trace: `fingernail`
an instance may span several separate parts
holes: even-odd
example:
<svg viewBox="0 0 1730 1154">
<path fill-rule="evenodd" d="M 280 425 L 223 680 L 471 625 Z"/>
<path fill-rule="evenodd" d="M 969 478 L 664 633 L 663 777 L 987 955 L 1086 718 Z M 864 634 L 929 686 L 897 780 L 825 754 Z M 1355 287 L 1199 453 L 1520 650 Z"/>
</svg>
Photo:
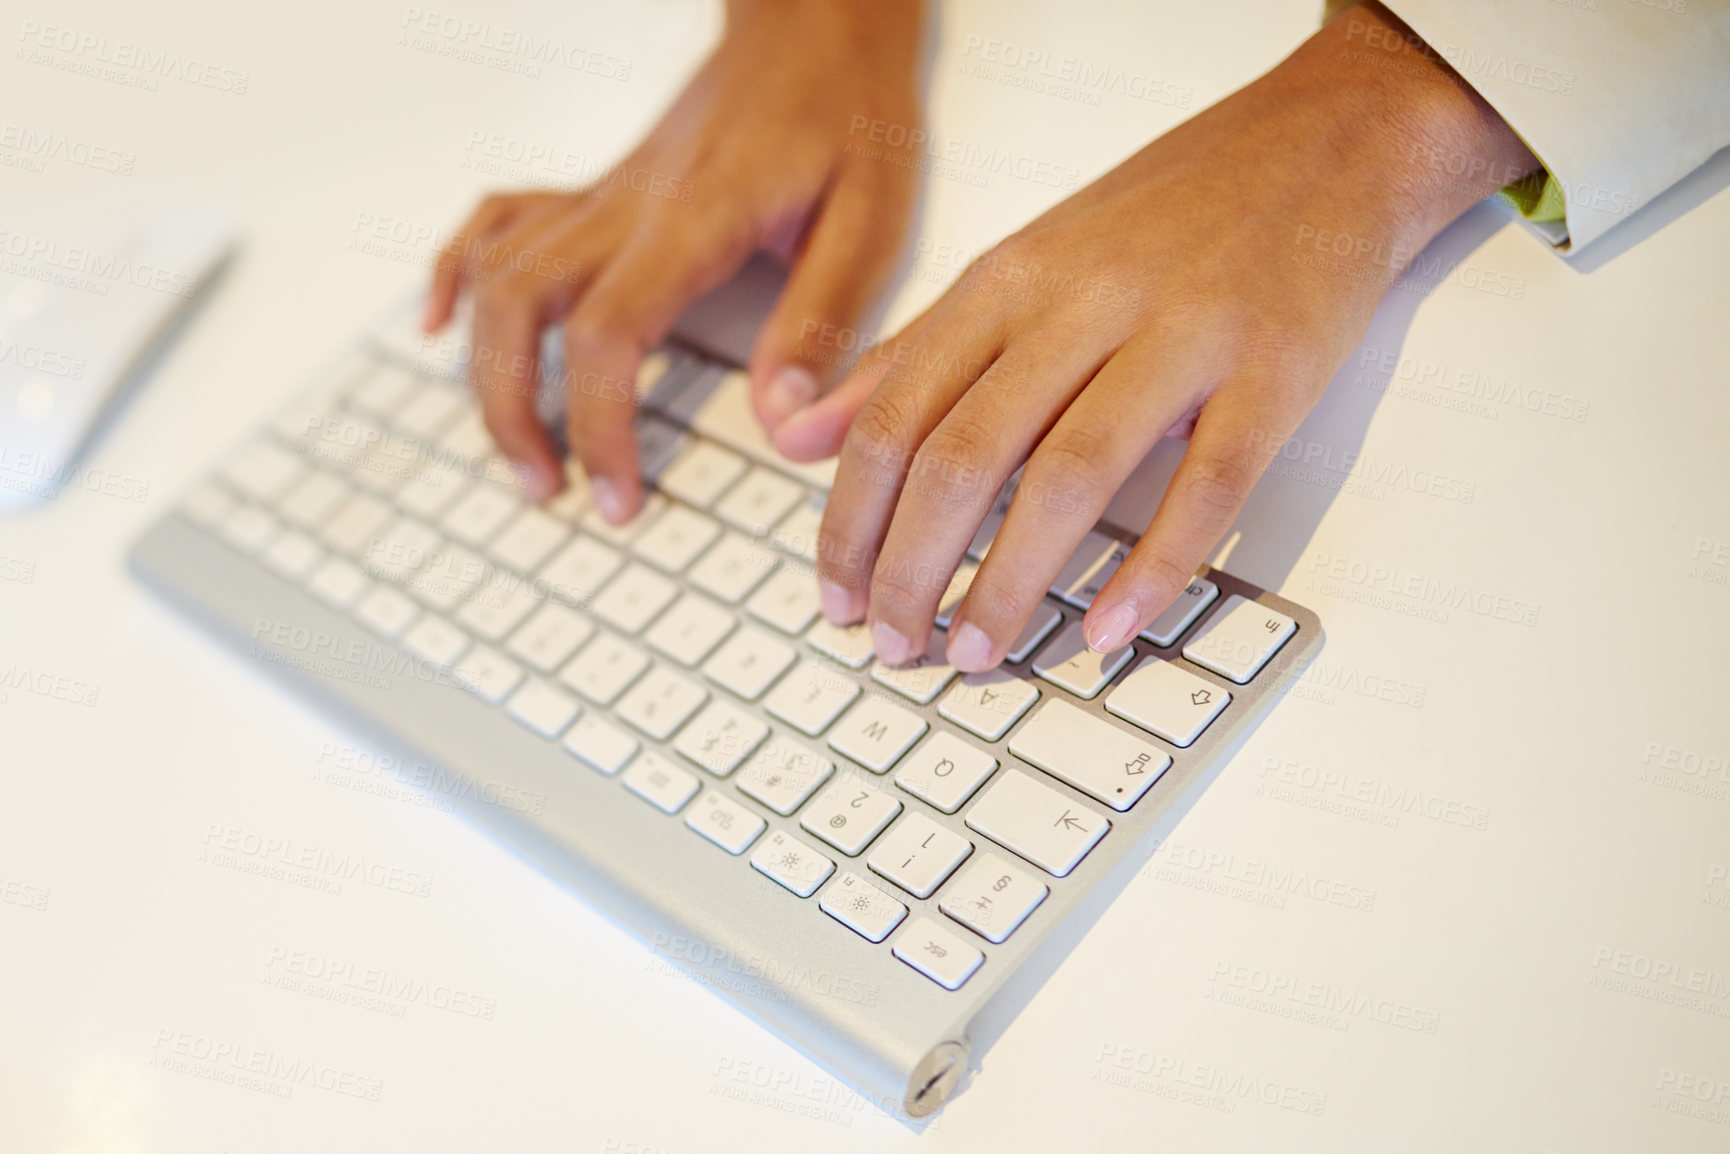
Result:
<svg viewBox="0 0 1730 1154">
<path fill-rule="evenodd" d="M 831 581 L 819 580 L 820 607 L 822 614 L 831 624 L 843 626 L 854 624 L 863 617 L 866 606 L 866 598 L 862 592 L 851 590 Z"/>
<path fill-rule="evenodd" d="M 763 417 L 768 428 L 772 430 L 779 426 L 788 416 L 809 404 L 818 395 L 819 385 L 813 374 L 802 366 L 788 365 L 779 370 L 766 386 L 762 401 Z"/>
<path fill-rule="evenodd" d="M 947 652 L 948 659 L 955 668 L 963 672 L 982 672 L 991 667 L 992 644 L 989 638 L 982 630 L 968 622 L 962 622 L 951 631 Z"/>
<path fill-rule="evenodd" d="M 592 477 L 590 481 L 590 490 L 604 518 L 610 523 L 617 524 L 623 522 L 625 509 L 623 497 L 613 482 L 606 478 Z"/>
<path fill-rule="evenodd" d="M 516 461 L 512 466 L 518 481 L 533 502 L 539 503 L 552 495 L 556 491 L 557 479 L 546 472 L 526 463 Z"/>
<path fill-rule="evenodd" d="M 1119 603 L 1100 613 L 1089 615 L 1084 627 L 1084 636 L 1090 649 L 1103 653 L 1114 651 L 1128 643 L 1138 624 L 1138 616 L 1131 604 Z"/>
<path fill-rule="evenodd" d="M 435 306 L 433 301 L 429 300 L 424 310 L 421 325 L 423 332 L 431 334 L 437 331 L 435 323 Z"/>
<path fill-rule="evenodd" d="M 875 622 L 872 628 L 873 646 L 877 657 L 885 663 L 892 666 L 902 664 L 910 660 L 914 655 L 913 646 L 907 638 L 885 622 Z"/>
</svg>

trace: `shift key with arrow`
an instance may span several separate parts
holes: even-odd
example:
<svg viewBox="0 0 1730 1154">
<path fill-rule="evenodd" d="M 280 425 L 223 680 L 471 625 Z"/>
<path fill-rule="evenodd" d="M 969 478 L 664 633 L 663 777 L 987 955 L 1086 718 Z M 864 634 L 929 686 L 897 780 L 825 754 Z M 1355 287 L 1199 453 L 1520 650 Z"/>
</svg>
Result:
<svg viewBox="0 0 1730 1154">
<path fill-rule="evenodd" d="M 1171 661 L 1158 657 L 1148 657 L 1118 685 L 1105 700 L 1106 710 L 1182 748 L 1190 746 L 1222 712 L 1233 698 L 1230 692 Z"/>
<path fill-rule="evenodd" d="M 1129 810 L 1173 762 L 1170 756 L 1152 744 L 1067 702 L 1055 700 L 1049 702 L 1009 741 L 1010 752 L 1120 812 Z"/>
</svg>

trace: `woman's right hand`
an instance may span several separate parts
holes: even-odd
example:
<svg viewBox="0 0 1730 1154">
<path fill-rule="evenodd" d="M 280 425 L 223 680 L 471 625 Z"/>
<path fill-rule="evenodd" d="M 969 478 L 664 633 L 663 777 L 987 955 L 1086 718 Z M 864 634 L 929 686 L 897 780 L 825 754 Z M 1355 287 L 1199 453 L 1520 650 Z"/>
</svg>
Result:
<svg viewBox="0 0 1730 1154">
<path fill-rule="evenodd" d="M 424 324 L 429 333 L 444 326 L 464 289 L 475 293 L 472 381 L 496 445 L 518 468 L 531 495 L 540 500 L 563 487 L 563 469 L 554 442 L 535 414 L 540 333 L 563 319 L 569 446 L 586 471 L 602 514 L 615 523 L 633 516 L 643 499 L 632 423 L 637 365 L 693 299 L 730 278 L 758 250 L 792 259 L 788 284 L 759 337 L 749 366 L 755 410 L 768 431 L 816 397 L 836 366 L 816 337 L 855 325 L 887 278 L 909 225 L 917 170 L 912 146 L 920 114 L 916 75 L 921 16 L 919 0 L 730 0 L 722 42 L 648 137 L 599 183 L 574 193 L 501 193 L 484 199 L 438 261 Z"/>
</svg>

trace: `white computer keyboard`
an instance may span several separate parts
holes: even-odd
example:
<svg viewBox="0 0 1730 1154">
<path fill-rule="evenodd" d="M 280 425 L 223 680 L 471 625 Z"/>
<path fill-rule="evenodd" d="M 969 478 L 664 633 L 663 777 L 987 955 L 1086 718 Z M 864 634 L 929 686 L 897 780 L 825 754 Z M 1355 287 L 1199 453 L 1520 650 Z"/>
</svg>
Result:
<svg viewBox="0 0 1730 1154">
<path fill-rule="evenodd" d="M 747 413 L 740 374 L 677 346 L 657 353 L 645 370 L 644 464 L 656 490 L 632 524 L 610 527 L 589 504 L 582 480 L 540 507 L 525 500 L 458 381 L 424 372 L 372 345 L 308 401 L 291 407 L 181 500 L 175 517 L 238 560 L 218 566 L 179 536 L 140 545 L 138 568 L 157 585 L 291 658 L 279 666 L 334 693 L 388 738 L 421 742 L 451 708 L 419 696 L 432 690 L 476 700 L 498 719 L 463 718 L 542 783 L 586 775 L 660 820 L 648 838 L 705 845 L 735 902 L 780 928 L 780 942 L 750 940 L 762 954 L 798 959 L 806 936 L 835 935 L 808 948 L 900 994 L 912 1021 L 934 1018 L 909 978 L 937 996 L 979 995 L 944 1007 L 931 1028 L 964 1048 L 967 1021 L 1164 814 L 1178 815 L 1321 642 L 1313 617 L 1222 574 L 1200 577 L 1138 640 L 1111 654 L 1092 653 L 1081 639 L 1081 613 L 1129 549 L 1117 534 L 1092 532 L 996 672 L 962 677 L 945 662 L 942 628 L 914 665 L 892 669 L 875 660 L 865 627 L 837 628 L 820 619 L 813 571 L 826 468 L 784 466 L 738 415 Z M 571 833 L 573 825 L 640 821 L 573 796 L 554 836 L 589 867 L 619 873 L 660 924 L 692 929 L 687 867 L 664 854 L 629 863 Z M 966 589 L 1008 505 L 1006 493 L 979 534 L 944 600 L 939 627 Z M 809 1028 L 760 1014 L 783 1032 L 883 1030 L 895 1013 L 869 1023 L 818 1005 Z M 354 627 L 345 665 L 300 637 L 338 634 L 304 597 Z M 408 668 L 413 694 L 353 695 Z M 844 1056 L 832 1063 L 861 1083 L 882 1080 Z M 911 1027 L 907 1055 L 932 1054 L 934 1042 Z M 917 1086 L 900 1092 L 910 1113 L 922 1113 Z M 912 1060 L 887 1058 L 905 1088 Z M 884 978 L 879 957 L 908 979 Z"/>
</svg>

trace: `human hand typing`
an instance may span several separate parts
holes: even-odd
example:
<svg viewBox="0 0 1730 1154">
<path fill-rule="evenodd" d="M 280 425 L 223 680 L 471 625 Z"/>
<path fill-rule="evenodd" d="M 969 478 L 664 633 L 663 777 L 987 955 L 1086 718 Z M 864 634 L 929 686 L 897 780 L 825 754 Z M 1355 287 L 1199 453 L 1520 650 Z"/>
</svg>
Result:
<svg viewBox="0 0 1730 1154">
<path fill-rule="evenodd" d="M 1146 534 L 1095 599 L 1083 626 L 1089 645 L 1105 652 L 1122 646 L 1176 597 L 1231 523 L 1254 484 L 1362 335 L 1389 282 L 1432 237 L 1479 199 L 1538 164 L 1514 133 L 1436 57 L 1378 5 L 1346 11 L 1266 76 L 1186 122 L 997 246 L 930 308 L 825 396 L 775 427 L 775 445 L 795 460 L 842 454 L 825 515 L 817 560 L 824 614 L 837 625 L 869 620 L 878 657 L 895 664 L 923 652 L 942 593 L 1006 478 L 1026 463 L 1008 515 L 948 630 L 947 658 L 964 672 L 999 664 L 1060 569 L 1130 472 L 1162 435 L 1188 437 L 1188 450 Z M 1468 179 L 1434 182 L 1434 156 L 1475 160 Z"/>
<path fill-rule="evenodd" d="M 801 355 L 800 328 L 810 323 L 852 327 L 892 268 L 911 213 L 915 169 L 847 152 L 856 117 L 911 127 L 920 121 L 915 77 L 920 15 L 918 0 L 730 0 L 725 33 L 717 49 L 654 129 L 616 170 L 628 178 L 572 193 L 511 193 L 484 199 L 437 265 L 424 324 L 429 333 L 445 325 L 461 290 L 474 291 L 472 382 L 492 436 L 538 500 L 563 487 L 563 469 L 554 443 L 534 412 L 541 331 L 563 317 L 569 444 L 588 474 L 596 502 L 610 521 L 626 520 L 641 506 L 641 485 L 632 426 L 637 365 L 694 297 L 729 279 L 754 252 L 764 249 L 794 258 L 788 284 L 758 340 L 750 366 L 755 410 L 768 429 L 818 395 L 824 369 Z"/>
</svg>

